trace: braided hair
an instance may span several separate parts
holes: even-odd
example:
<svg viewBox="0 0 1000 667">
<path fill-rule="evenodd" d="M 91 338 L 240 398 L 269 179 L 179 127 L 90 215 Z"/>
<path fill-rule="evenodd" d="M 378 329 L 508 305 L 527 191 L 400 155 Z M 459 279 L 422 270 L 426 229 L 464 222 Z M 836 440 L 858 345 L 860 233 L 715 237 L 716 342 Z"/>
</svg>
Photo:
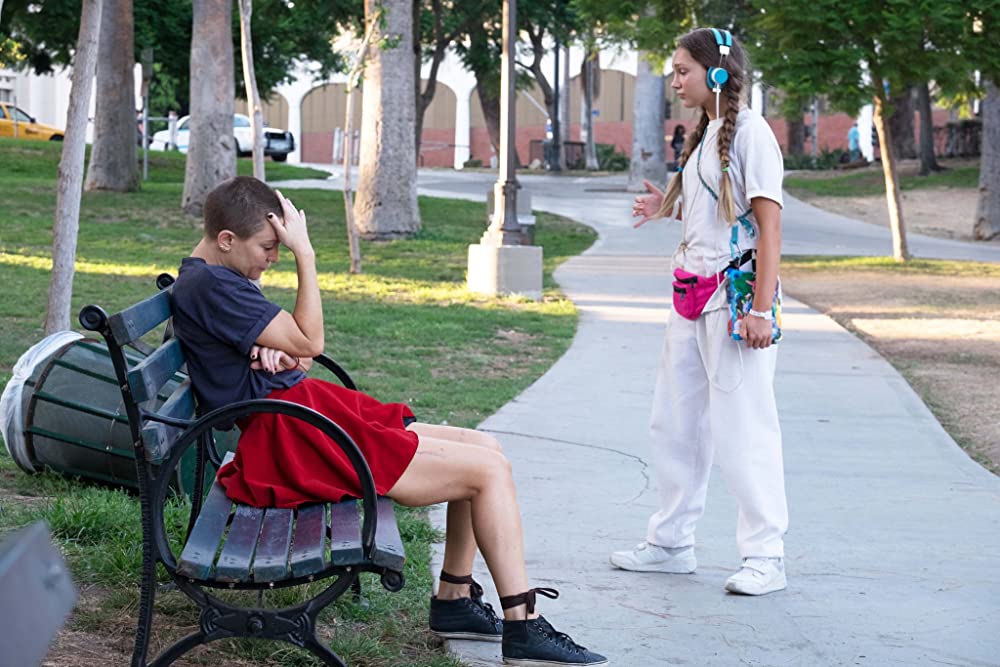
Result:
<svg viewBox="0 0 1000 667">
<path fill-rule="evenodd" d="M 735 209 L 732 180 L 729 174 L 731 144 L 735 133 L 736 121 L 747 82 L 748 62 L 742 45 L 734 38 L 730 52 L 723 65 L 730 76 L 721 93 L 727 102 L 723 123 L 717 135 L 718 154 L 722 170 L 718 193 L 719 197 L 718 207 L 720 218 L 731 224 L 735 223 Z M 680 158 L 678 171 L 671 180 L 665 193 L 659 216 L 665 216 L 672 212 L 682 190 L 682 180 L 681 171 L 686 165 L 690 156 L 701 142 L 709 121 L 708 115 L 703 111 L 697 126 L 688 138 Z M 690 31 L 678 39 L 678 48 L 685 48 L 697 62 L 707 69 L 719 66 L 720 58 L 718 45 L 711 30 L 702 28 Z"/>
</svg>

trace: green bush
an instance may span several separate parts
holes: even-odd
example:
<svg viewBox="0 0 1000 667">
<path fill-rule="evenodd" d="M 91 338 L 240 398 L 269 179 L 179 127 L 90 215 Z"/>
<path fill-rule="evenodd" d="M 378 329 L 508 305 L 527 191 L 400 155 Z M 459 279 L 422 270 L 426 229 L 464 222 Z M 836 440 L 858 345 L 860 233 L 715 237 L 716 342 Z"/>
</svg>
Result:
<svg viewBox="0 0 1000 667">
<path fill-rule="evenodd" d="M 482 168 L 483 164 L 482 160 L 475 158 L 466 160 L 463 164 L 463 168 Z"/>
<path fill-rule="evenodd" d="M 847 151 L 841 148 L 837 148 L 832 150 L 827 149 L 823 149 L 818 156 L 806 155 L 783 155 L 785 170 L 829 170 L 834 169 L 839 165 L 849 161 L 849 155 Z"/>
<path fill-rule="evenodd" d="M 622 152 L 617 151 L 614 144 L 610 144 L 596 143 L 596 154 L 599 169 L 606 171 L 624 171 L 628 169 L 630 165 L 630 161 L 627 155 Z"/>
</svg>

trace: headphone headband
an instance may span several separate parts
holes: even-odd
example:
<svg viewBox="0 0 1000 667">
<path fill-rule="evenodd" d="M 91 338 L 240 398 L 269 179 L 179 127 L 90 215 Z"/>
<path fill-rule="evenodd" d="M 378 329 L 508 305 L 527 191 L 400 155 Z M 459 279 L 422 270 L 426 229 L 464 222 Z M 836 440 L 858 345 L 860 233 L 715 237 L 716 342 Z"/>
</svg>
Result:
<svg viewBox="0 0 1000 667">
<path fill-rule="evenodd" d="M 729 30 L 720 30 L 712 27 L 711 30 L 715 39 L 720 52 L 720 55 L 724 57 L 729 54 L 732 44 L 732 36 Z"/>
</svg>

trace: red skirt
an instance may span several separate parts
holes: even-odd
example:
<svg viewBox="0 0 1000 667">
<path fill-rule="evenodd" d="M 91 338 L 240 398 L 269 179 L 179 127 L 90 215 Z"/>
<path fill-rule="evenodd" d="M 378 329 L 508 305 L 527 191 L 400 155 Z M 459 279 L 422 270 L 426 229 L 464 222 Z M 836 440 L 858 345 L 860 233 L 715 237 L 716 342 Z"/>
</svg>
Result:
<svg viewBox="0 0 1000 667">
<path fill-rule="evenodd" d="M 360 484 L 351 463 L 338 445 L 318 429 L 296 418 L 277 414 L 259 414 L 240 421 L 241 434 L 234 460 L 218 471 L 217 478 L 229 498 L 237 502 L 257 507 L 293 508 L 309 502 L 337 502 L 347 497 L 361 498 Z M 404 418 L 413 418 L 413 412 L 403 403 L 382 403 L 363 393 L 321 380 L 306 379 L 290 388 L 272 391 L 267 398 L 284 400 L 312 408 L 336 422 L 356 443 L 369 464 L 378 494 L 383 495 L 391 489 L 408 466 L 417 449 L 418 435 L 404 428 Z"/>
</svg>

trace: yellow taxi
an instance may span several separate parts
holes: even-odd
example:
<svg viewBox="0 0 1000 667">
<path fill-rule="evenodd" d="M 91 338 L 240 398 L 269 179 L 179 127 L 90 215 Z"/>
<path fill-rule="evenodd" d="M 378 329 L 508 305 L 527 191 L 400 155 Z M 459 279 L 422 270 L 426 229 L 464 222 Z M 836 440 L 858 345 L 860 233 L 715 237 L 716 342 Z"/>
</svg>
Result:
<svg viewBox="0 0 1000 667">
<path fill-rule="evenodd" d="M 0 102 L 0 137 L 7 137 L 43 140 L 62 141 L 64 137 L 64 132 L 58 128 L 36 122 L 35 119 L 22 110 L 12 104 L 5 102 Z"/>
</svg>

